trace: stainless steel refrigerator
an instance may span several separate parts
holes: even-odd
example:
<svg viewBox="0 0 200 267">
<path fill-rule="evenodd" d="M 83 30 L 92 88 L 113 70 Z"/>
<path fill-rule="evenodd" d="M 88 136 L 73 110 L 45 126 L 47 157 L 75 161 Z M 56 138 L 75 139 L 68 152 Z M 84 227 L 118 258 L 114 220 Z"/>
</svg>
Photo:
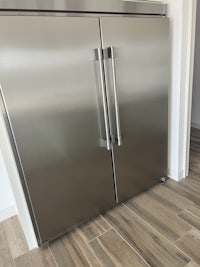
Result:
<svg viewBox="0 0 200 267">
<path fill-rule="evenodd" d="M 166 16 L 166 6 L 161 4 L 124 2 L 115 0 L 103 1 L 45 1 L 39 5 L 36 0 L 28 2 L 23 1 L 11 3 L 0 2 L 0 75 L 2 106 L 16 161 L 39 245 L 43 245 L 57 237 L 71 228 L 111 208 L 118 203 L 143 191 L 159 182 L 161 178 L 167 175 L 167 147 L 169 56 L 169 45 L 168 20 Z"/>
</svg>

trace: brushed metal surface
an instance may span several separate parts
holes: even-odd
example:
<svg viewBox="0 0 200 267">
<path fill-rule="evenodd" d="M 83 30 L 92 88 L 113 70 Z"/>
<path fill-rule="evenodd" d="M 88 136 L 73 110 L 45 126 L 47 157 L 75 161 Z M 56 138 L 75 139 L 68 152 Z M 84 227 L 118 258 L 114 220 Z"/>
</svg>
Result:
<svg viewBox="0 0 200 267">
<path fill-rule="evenodd" d="M 105 131 L 103 117 L 102 98 L 100 86 L 99 67 L 94 58 L 94 49 L 100 46 L 99 22 L 97 18 L 30 17 L 0 17 L 0 81 L 2 88 L 24 173 L 30 199 L 36 219 L 42 243 L 57 236 L 76 224 L 88 219 L 113 206 L 115 201 L 111 157 L 111 153 L 102 146 L 101 139 L 105 139 Z"/>
<path fill-rule="evenodd" d="M 113 87 L 114 99 L 115 109 L 116 127 L 117 132 L 116 137 L 117 141 L 117 145 L 120 146 L 122 145 L 121 128 L 120 124 L 119 109 L 118 103 L 117 88 L 116 71 L 115 65 L 115 61 L 114 46 L 111 46 L 111 61 L 112 69 Z"/>
<path fill-rule="evenodd" d="M 106 145 L 107 150 L 111 150 L 110 133 L 109 125 L 108 114 L 107 106 L 106 93 L 106 87 L 104 75 L 103 60 L 103 55 L 102 50 L 101 48 L 97 48 L 96 50 L 95 48 L 95 61 L 96 59 L 99 63 L 100 76 L 101 84 L 101 88 L 103 104 L 104 119 L 105 123 Z"/>
<path fill-rule="evenodd" d="M 168 19 L 162 18 L 101 18 L 103 48 L 115 46 L 115 61 L 117 86 L 117 91 L 122 137 L 122 146 L 114 145 L 114 151 L 119 202 L 141 192 L 159 181 L 159 179 L 167 174 L 167 152 L 168 106 L 169 55 L 168 26 Z M 117 134 L 115 112 L 115 105 L 113 87 L 112 71 L 111 60 L 107 59 L 105 63 L 107 87 L 109 96 L 111 128 L 113 132 L 110 134 L 116 138 Z"/>
<path fill-rule="evenodd" d="M 139 14 L 165 15 L 167 8 L 165 4 L 159 3 L 152 3 L 132 2 L 116 0 L 75 0 L 77 1 L 71 0 L 50 0 L 46 1 L 42 0 L 38 1 L 39 0 L 11 0 L 7 1 L 3 0 L 0 0 L 0 10 L 28 10 L 54 11 L 77 12 L 89 12 L 112 13 L 116 13 Z"/>
</svg>

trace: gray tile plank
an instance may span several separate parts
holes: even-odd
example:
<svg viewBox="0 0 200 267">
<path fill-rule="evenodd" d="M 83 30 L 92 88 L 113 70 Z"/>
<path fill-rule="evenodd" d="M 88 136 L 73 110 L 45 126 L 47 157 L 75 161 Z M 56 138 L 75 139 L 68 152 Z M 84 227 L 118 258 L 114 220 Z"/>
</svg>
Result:
<svg viewBox="0 0 200 267">
<path fill-rule="evenodd" d="M 194 181 L 200 182 L 200 174 L 195 172 L 196 171 L 190 170 L 189 172 L 189 176 L 188 177 Z M 200 154 L 199 156 L 199 161 L 200 159 Z"/>
<path fill-rule="evenodd" d="M 50 245 L 50 248 L 55 259 L 58 264 L 59 267 L 64 267 L 68 266 L 73 267 L 99 267 L 101 266 L 94 255 L 77 230 L 76 230 L 54 242 Z"/>
<path fill-rule="evenodd" d="M 16 258 L 15 259 L 15 266 L 18 267 L 57 267 L 55 262 L 48 248 L 46 249 L 39 249 L 39 248 L 30 251 Z"/>
<path fill-rule="evenodd" d="M 27 242 L 25 238 L 24 234 L 18 219 L 17 216 L 14 216 L 3 222 L 3 225 L 7 238 L 11 253 L 13 258 L 15 258 L 23 254 L 29 250 L 28 247 Z"/>
<path fill-rule="evenodd" d="M 139 216 L 168 239 L 173 242 L 177 240 L 178 239 L 192 228 L 192 227 L 185 222 L 174 214 L 165 208 L 152 198 L 151 197 L 148 193 L 143 193 L 137 197 L 132 199 L 126 203 L 125 204 Z"/>
<path fill-rule="evenodd" d="M 181 218 L 186 222 L 192 226 L 193 227 L 199 230 L 200 230 L 200 217 L 198 217 L 191 212 L 190 213 L 189 209 L 187 209 L 182 211 L 177 215 Z M 200 213 L 200 210 L 199 211 Z"/>
<path fill-rule="evenodd" d="M 190 188 L 189 188 L 180 182 L 177 182 L 171 180 L 171 179 L 169 180 L 168 180 L 164 186 L 165 186 L 173 191 L 189 200 L 198 205 L 200 205 L 200 194 L 196 192 Z"/>
<path fill-rule="evenodd" d="M 90 241 L 102 234 L 109 230 L 110 228 L 109 224 L 107 223 L 103 217 L 100 216 L 98 217 L 86 224 L 80 227 L 80 229 L 82 233 L 88 241 Z"/>
<path fill-rule="evenodd" d="M 187 267 L 200 267 L 200 265 L 193 261 L 192 261 L 187 265 L 185 266 Z"/>
<path fill-rule="evenodd" d="M 140 267 L 148 267 L 149 265 L 127 244 L 113 229 L 110 230 L 91 242 L 90 241 L 90 245 L 101 262 L 102 266 L 109 267 L 116 267 L 114 266 L 123 267 L 131 267 L 135 266 Z"/>
<path fill-rule="evenodd" d="M 188 207 L 187 210 L 195 216 L 199 218 L 200 221 L 200 206 L 198 205 L 192 205 Z"/>
<path fill-rule="evenodd" d="M 200 183 L 197 181 L 193 180 L 189 178 L 187 178 L 181 181 L 182 185 L 186 186 L 187 188 L 197 193 L 198 194 L 200 190 Z"/>
<path fill-rule="evenodd" d="M 181 267 L 185 266 L 190 262 L 190 258 L 188 257 L 174 246 L 174 245 L 152 228 L 145 223 L 136 215 L 130 210 L 124 206 L 118 206 L 118 207 L 109 212 L 105 216 L 109 222 L 123 237 L 149 264 L 150 266 L 157 267 L 167 267 L 172 266 Z"/>
<path fill-rule="evenodd" d="M 197 229 L 192 229 L 191 231 L 184 236 L 179 240 L 176 243 L 176 245 L 188 255 L 193 260 L 198 264 L 200 264 L 200 231 L 196 230 Z"/>
<path fill-rule="evenodd" d="M 194 203 L 193 202 L 179 195 L 178 194 L 162 185 L 157 185 L 148 191 L 148 194 L 150 194 L 152 198 L 170 211 L 176 214 L 178 213 L 189 206 L 190 206 Z"/>
<path fill-rule="evenodd" d="M 2 223 L 0 223 L 0 267 L 14 267 L 14 263 L 12 258 L 9 246 L 4 229 Z"/>
</svg>

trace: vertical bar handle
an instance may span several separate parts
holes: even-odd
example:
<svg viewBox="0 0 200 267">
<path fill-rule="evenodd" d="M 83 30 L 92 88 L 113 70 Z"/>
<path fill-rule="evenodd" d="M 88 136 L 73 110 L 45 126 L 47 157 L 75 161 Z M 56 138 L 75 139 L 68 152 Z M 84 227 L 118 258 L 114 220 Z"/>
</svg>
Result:
<svg viewBox="0 0 200 267">
<path fill-rule="evenodd" d="M 119 109 L 117 93 L 117 86 L 116 75 L 115 58 L 114 46 L 111 46 L 110 49 L 111 62 L 112 68 L 113 82 L 114 96 L 115 110 L 116 120 L 117 138 L 117 142 L 118 146 L 121 146 L 122 144 L 121 129 L 120 122 Z"/>
<path fill-rule="evenodd" d="M 100 72 L 101 88 L 103 101 L 103 105 L 104 117 L 105 124 L 106 140 L 106 146 L 107 150 L 111 150 L 110 136 L 109 131 L 108 110 L 107 112 L 106 92 L 106 87 L 104 75 L 103 62 L 103 52 L 101 48 L 97 48 L 96 50 L 95 48 L 95 59 L 99 62 Z"/>
</svg>

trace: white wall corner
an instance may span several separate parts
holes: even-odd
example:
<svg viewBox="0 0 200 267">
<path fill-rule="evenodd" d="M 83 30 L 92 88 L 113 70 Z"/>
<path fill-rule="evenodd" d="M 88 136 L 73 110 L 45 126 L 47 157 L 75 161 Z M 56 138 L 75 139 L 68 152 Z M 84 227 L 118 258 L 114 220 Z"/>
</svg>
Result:
<svg viewBox="0 0 200 267">
<path fill-rule="evenodd" d="M 171 0 L 169 4 L 168 16 L 170 20 L 170 30 L 171 52 L 171 74 L 169 88 L 169 123 L 168 156 L 168 169 L 170 170 L 169 177 L 175 180 L 178 180 L 180 176 L 179 175 L 180 170 L 179 161 L 180 131 L 180 121 L 181 113 L 180 115 L 181 95 L 181 61 L 182 53 L 181 55 L 182 49 L 182 27 L 183 5 L 182 0 L 175 1 Z"/>
<path fill-rule="evenodd" d="M 183 22 L 182 20 L 183 27 L 182 31 L 183 38 L 182 43 L 182 61 L 181 88 L 182 92 L 181 113 L 180 113 L 182 117 L 180 119 L 182 123 L 180 127 L 180 132 L 182 136 L 182 143 L 180 143 L 180 158 L 182 155 L 182 162 L 180 162 L 180 169 L 184 170 L 183 178 L 187 177 L 189 173 L 189 164 L 190 142 L 191 116 L 192 106 L 192 97 L 193 81 L 194 63 L 195 43 L 196 21 L 196 16 L 197 0 L 188 0 L 183 2 Z"/>
<path fill-rule="evenodd" d="M 193 74 L 194 50 L 195 30 L 194 32 L 196 13 L 196 0 L 178 0 L 176 1 L 170 0 L 171 6 L 169 15 L 171 23 L 171 40 L 172 58 L 171 67 L 172 65 L 171 74 L 171 88 L 169 94 L 169 148 L 168 167 L 170 171 L 169 177 L 175 180 L 180 180 L 188 175 L 189 157 L 190 120 L 191 112 L 191 97 Z"/>
<path fill-rule="evenodd" d="M 25 197 L 19 175 L 16 165 L 13 153 L 8 135 L 6 128 L 6 126 L 3 118 L 1 108 L 0 111 L 0 150 L 2 154 L 7 172 L 13 192 L 16 203 L 17 214 L 26 238 L 29 248 L 30 249 L 32 249 L 38 247 L 38 246 L 37 242 L 32 223 L 28 209 Z"/>
<path fill-rule="evenodd" d="M 178 182 L 179 181 L 183 179 L 184 177 L 184 170 L 182 170 L 178 172 L 176 170 L 168 169 L 168 177 Z"/>
<path fill-rule="evenodd" d="M 17 211 L 15 206 L 14 204 L 9 207 L 5 209 L 0 211 L 0 222 L 1 222 L 11 217 L 12 217 L 17 214 Z"/>
</svg>

